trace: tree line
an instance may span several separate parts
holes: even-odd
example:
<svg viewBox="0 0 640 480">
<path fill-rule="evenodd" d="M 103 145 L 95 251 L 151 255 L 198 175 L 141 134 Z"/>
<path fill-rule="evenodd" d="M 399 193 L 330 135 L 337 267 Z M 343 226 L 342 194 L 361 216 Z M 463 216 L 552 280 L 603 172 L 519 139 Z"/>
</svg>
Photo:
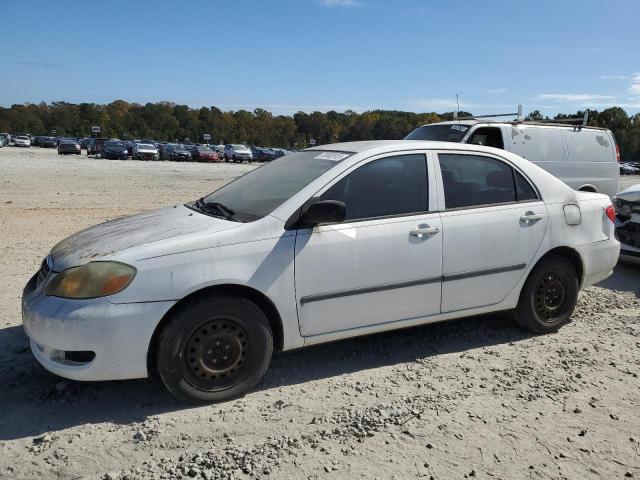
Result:
<svg viewBox="0 0 640 480">
<path fill-rule="evenodd" d="M 223 111 L 214 106 L 195 109 L 169 102 L 148 103 L 144 105 L 118 100 L 108 104 L 58 102 L 33 104 L 15 104 L 8 108 L 0 107 L 0 132 L 25 133 L 36 135 L 50 135 L 54 130 L 58 136 L 91 136 L 91 126 L 101 126 L 101 136 L 121 138 L 147 138 L 162 141 L 202 141 L 204 134 L 211 134 L 211 142 L 232 143 L 302 149 L 308 146 L 312 138 L 319 144 L 372 139 L 401 139 L 416 126 L 454 118 L 452 113 L 419 113 L 399 111 L 376 110 L 359 113 L 353 111 L 337 112 L 298 112 L 293 115 L 275 115 L 263 109 Z M 621 107 L 613 107 L 601 111 L 589 110 L 589 125 L 604 127 L 614 132 L 624 160 L 640 160 L 640 114 L 629 116 Z M 582 116 L 583 112 L 572 114 L 558 114 L 557 119 Z M 529 115 L 529 119 L 544 119 L 540 112 L 534 111 Z M 471 113 L 460 112 L 461 116 Z"/>
</svg>

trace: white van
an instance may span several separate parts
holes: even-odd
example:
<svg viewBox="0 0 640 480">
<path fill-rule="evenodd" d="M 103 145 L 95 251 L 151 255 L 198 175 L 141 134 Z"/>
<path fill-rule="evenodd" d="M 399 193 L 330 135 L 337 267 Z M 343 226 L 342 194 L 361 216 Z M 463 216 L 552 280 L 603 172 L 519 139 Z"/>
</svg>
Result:
<svg viewBox="0 0 640 480">
<path fill-rule="evenodd" d="M 528 121 L 509 121 L 481 120 L 477 118 L 463 119 L 424 125 L 415 129 L 405 137 L 405 140 L 429 140 L 455 142 L 488 146 L 506 150 L 525 158 L 553 174 L 575 190 L 604 193 L 612 199 L 617 192 L 619 175 L 619 156 L 618 147 L 611 131 L 601 128 Z"/>
</svg>

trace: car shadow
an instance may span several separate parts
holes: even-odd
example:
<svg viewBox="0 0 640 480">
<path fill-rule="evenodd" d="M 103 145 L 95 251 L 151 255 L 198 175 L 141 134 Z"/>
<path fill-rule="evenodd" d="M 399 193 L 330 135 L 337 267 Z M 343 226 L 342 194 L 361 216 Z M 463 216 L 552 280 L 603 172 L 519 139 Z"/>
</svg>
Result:
<svg viewBox="0 0 640 480">
<path fill-rule="evenodd" d="M 122 425 L 142 422 L 152 415 L 200 407 L 183 403 L 173 399 L 159 382 L 153 379 L 103 382 L 76 382 L 63 379 L 44 370 L 33 357 L 30 351 L 27 338 L 21 326 L 0 329 L 0 347 L 4 353 L 0 357 L 0 401 L 5 418 L 0 417 L 0 441 L 33 437 L 77 426 L 109 422 Z M 447 353 L 464 351 L 480 347 L 518 341 L 528 338 L 529 334 L 515 327 L 506 315 L 495 314 L 485 316 L 394 331 L 276 354 L 265 377 L 255 390 L 264 391 L 370 369 L 423 359 Z"/>
<path fill-rule="evenodd" d="M 640 265 L 622 263 L 618 263 L 614 270 L 614 274 L 602 281 L 596 284 L 596 286 L 612 290 L 634 293 L 637 298 L 640 298 Z"/>
</svg>

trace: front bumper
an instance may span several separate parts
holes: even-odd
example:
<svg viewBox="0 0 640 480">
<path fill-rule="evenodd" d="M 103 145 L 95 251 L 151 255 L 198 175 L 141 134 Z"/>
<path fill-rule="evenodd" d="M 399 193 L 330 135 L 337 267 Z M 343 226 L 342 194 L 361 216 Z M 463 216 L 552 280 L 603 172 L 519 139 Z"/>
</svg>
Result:
<svg viewBox="0 0 640 480">
<path fill-rule="evenodd" d="M 621 244 L 620 260 L 630 263 L 640 264 L 640 210 L 638 206 L 634 206 L 635 210 L 629 212 L 629 215 L 617 215 L 615 224 L 616 234 Z"/>
<path fill-rule="evenodd" d="M 72 300 L 46 296 L 43 291 L 51 276 L 37 286 L 37 275 L 33 277 L 24 289 L 22 301 L 22 315 L 24 329 L 30 340 L 32 352 L 40 364 L 52 373 L 69 379 L 90 381 L 141 378 L 147 377 L 147 353 L 154 330 L 174 302 L 162 302 L 113 304 L 106 298 L 83 300 Z M 90 352 L 95 355 L 88 361 L 78 361 L 78 352 Z"/>
</svg>

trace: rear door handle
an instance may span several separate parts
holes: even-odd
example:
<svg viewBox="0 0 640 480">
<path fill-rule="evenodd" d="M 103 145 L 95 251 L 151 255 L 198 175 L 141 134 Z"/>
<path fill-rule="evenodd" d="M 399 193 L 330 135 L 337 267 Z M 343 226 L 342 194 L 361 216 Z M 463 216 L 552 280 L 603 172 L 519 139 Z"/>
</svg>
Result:
<svg viewBox="0 0 640 480">
<path fill-rule="evenodd" d="M 423 227 L 415 229 L 410 232 L 410 235 L 421 239 L 431 235 L 435 235 L 436 234 L 440 231 L 439 227 L 429 227 L 428 225 Z"/>
<path fill-rule="evenodd" d="M 542 219 L 543 215 L 531 211 L 527 211 L 525 214 L 520 217 L 520 221 L 527 224 L 531 224 L 536 222 Z"/>
</svg>

